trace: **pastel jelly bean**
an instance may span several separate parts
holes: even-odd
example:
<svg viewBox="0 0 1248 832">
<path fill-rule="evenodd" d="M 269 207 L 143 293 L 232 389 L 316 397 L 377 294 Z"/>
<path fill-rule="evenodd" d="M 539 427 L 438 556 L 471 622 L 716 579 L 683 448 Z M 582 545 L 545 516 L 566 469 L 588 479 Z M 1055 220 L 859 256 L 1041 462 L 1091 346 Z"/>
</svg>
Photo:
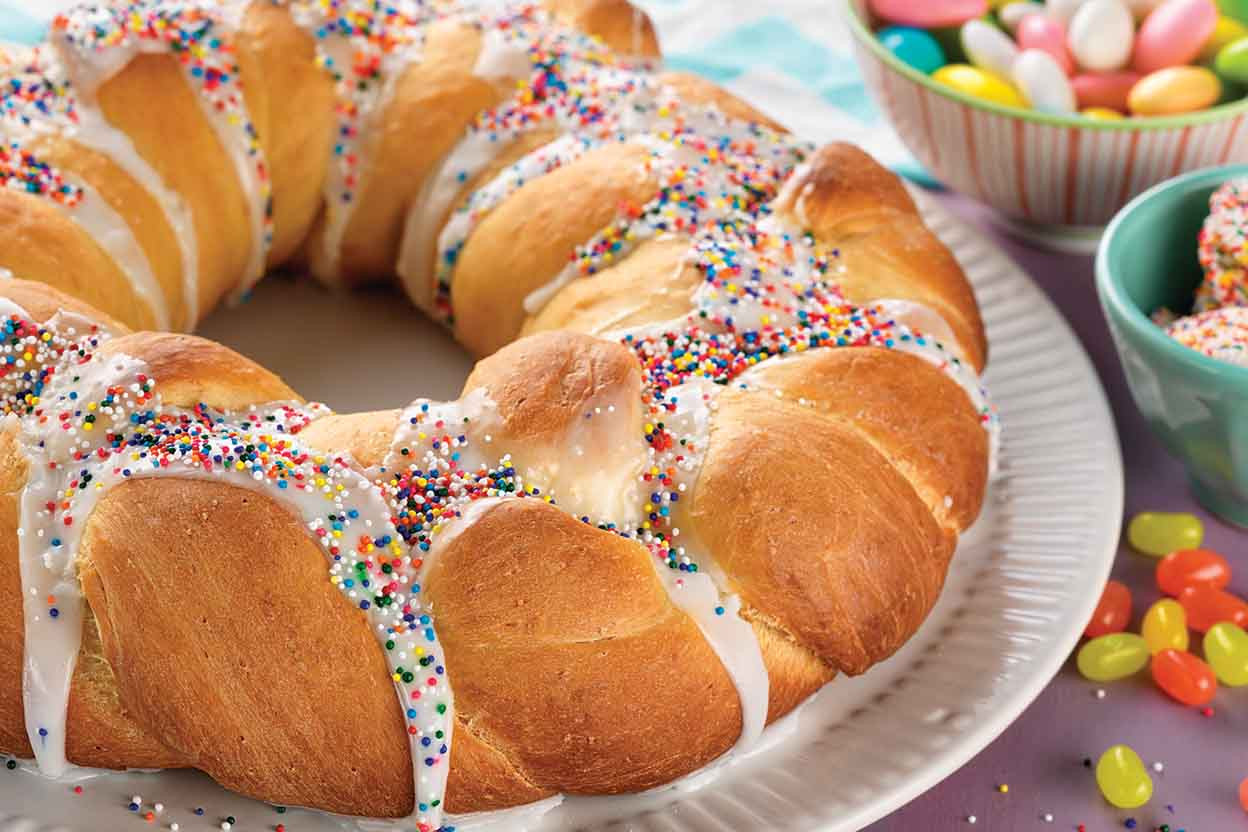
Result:
<svg viewBox="0 0 1248 832">
<path fill-rule="evenodd" d="M 1239 83 L 1248 83 L 1248 37 L 1244 37 L 1229 44 L 1222 48 L 1217 54 L 1214 65 L 1218 73 L 1223 77 Z"/>
<path fill-rule="evenodd" d="M 1192 514 L 1159 512 L 1142 512 L 1133 516 L 1127 527 L 1128 542 L 1136 551 L 1160 557 L 1179 549 L 1198 548 L 1203 540 L 1203 526 L 1199 518 Z"/>
<path fill-rule="evenodd" d="M 1083 676 L 1093 681 L 1104 682 L 1117 680 L 1133 675 L 1141 670 L 1148 664 L 1150 656 L 1148 644 L 1141 636 L 1124 632 L 1106 635 L 1090 640 L 1081 647 L 1076 657 L 1077 668 Z"/>
<path fill-rule="evenodd" d="M 1070 21 L 1067 33 L 1067 40 L 1070 51 L 1080 69 L 1092 72 L 1107 72 L 1123 69 L 1131 58 L 1134 44 L 1135 28 L 1134 18 L 1122 0 L 1090 0 L 1077 9 Z"/>
<path fill-rule="evenodd" d="M 1141 628 L 1141 635 L 1148 645 L 1150 651 L 1154 656 L 1166 649 L 1186 651 L 1190 643 L 1185 610 L 1179 602 L 1173 599 L 1163 599 L 1154 603 L 1145 614 Z"/>
<path fill-rule="evenodd" d="M 1127 111 L 1128 94 L 1141 77 L 1137 74 L 1129 71 L 1078 74 L 1070 80 L 1080 108 L 1104 108 L 1123 113 Z"/>
<path fill-rule="evenodd" d="M 1248 633 L 1235 624 L 1228 622 L 1221 622 L 1212 626 L 1205 635 L 1202 643 L 1205 659 L 1212 668 L 1219 681 L 1231 687 L 1237 687 L 1248 685 Z"/>
<path fill-rule="evenodd" d="M 1077 108 L 1075 93 L 1063 69 L 1049 53 L 1036 49 L 1025 49 L 1014 63 L 1013 80 L 1029 106 L 1042 112 L 1058 114 L 1074 113 Z"/>
<path fill-rule="evenodd" d="M 1088 0 L 1045 0 L 1045 12 L 1051 18 L 1059 22 L 1063 27 L 1067 26 L 1072 18 L 1077 12 Z"/>
<path fill-rule="evenodd" d="M 1218 15 L 1213 0 L 1167 0 L 1145 18 L 1136 35 L 1132 66 L 1135 71 L 1145 75 L 1164 68 L 1187 64 L 1195 59 L 1214 32 Z"/>
<path fill-rule="evenodd" d="M 1080 114 L 1089 119 L 1100 121 L 1117 121 L 1125 118 L 1124 114 L 1116 110 L 1103 107 L 1091 107 L 1080 110 Z"/>
<path fill-rule="evenodd" d="M 1058 21 L 1044 14 L 1026 16 L 1020 23 L 1016 32 L 1016 42 L 1021 51 L 1038 50 L 1046 52 L 1053 57 L 1066 75 L 1073 74 L 1074 62 L 1069 50 L 1064 29 Z"/>
<path fill-rule="evenodd" d="M 1106 801 L 1117 808 L 1132 809 L 1142 806 L 1152 798 L 1153 784 L 1138 754 L 1126 745 L 1114 745 L 1105 751 L 1098 760 L 1095 771 L 1096 782 Z"/>
<path fill-rule="evenodd" d="M 1127 586 L 1117 580 L 1109 580 L 1106 585 L 1084 633 L 1089 639 L 1124 631 L 1130 620 L 1132 604 L 1131 593 Z"/>
<path fill-rule="evenodd" d="M 981 17 L 988 12 L 988 0 L 926 0 L 922 3 L 911 0 L 871 0 L 870 5 L 871 11 L 880 18 L 893 24 L 923 28 L 958 26 L 971 19 Z"/>
<path fill-rule="evenodd" d="M 1201 52 L 1197 57 L 1198 63 L 1207 64 L 1214 61 L 1220 51 L 1228 45 L 1242 38 L 1248 37 L 1248 25 L 1223 15 L 1218 17 L 1214 32 L 1203 47 Z"/>
<path fill-rule="evenodd" d="M 1001 7 L 998 11 L 997 16 L 1003 27 L 1012 34 L 1016 32 L 1023 19 L 1032 14 L 1043 14 L 1045 10 L 1043 5 L 1029 0 L 1017 0 Z"/>
<path fill-rule="evenodd" d="M 1020 52 L 1014 42 L 1005 32 L 989 23 L 978 19 L 969 21 L 961 29 L 961 40 L 963 51 L 973 65 L 1001 77 L 1010 77 L 1014 62 Z"/>
<path fill-rule="evenodd" d="M 966 64 L 949 64 L 933 73 L 932 78 L 936 81 L 973 97 L 1007 106 L 1021 107 L 1025 106 L 1023 99 L 1010 83 L 988 72 Z"/>
<path fill-rule="evenodd" d="M 1187 614 L 1188 626 L 1199 632 L 1205 632 L 1217 623 L 1230 622 L 1241 628 L 1248 627 L 1248 604 L 1242 599 L 1224 590 L 1209 587 L 1196 586 L 1184 588 L 1177 598 Z"/>
<path fill-rule="evenodd" d="M 1151 664 L 1151 671 L 1155 684 L 1174 700 L 1186 705 L 1204 705 L 1211 701 L 1216 693 L 1217 683 L 1213 670 L 1201 659 L 1190 653 L 1174 649 L 1165 649 L 1153 656 Z"/>
<path fill-rule="evenodd" d="M 1217 0 L 1218 9 L 1225 15 L 1248 25 L 1248 0 Z"/>
<path fill-rule="evenodd" d="M 1207 549 L 1180 549 L 1169 554 L 1159 561 L 1156 570 L 1156 581 L 1159 589 L 1165 594 L 1176 597 L 1187 587 L 1203 586 L 1215 589 L 1223 589 L 1229 584 L 1231 577 L 1231 567 L 1222 555 Z"/>
<path fill-rule="evenodd" d="M 878 37 L 883 46 L 895 55 L 898 59 L 925 74 L 930 74 L 946 63 L 944 51 L 935 38 L 925 31 L 911 27 L 896 26 L 884 29 L 879 32 Z"/>
</svg>

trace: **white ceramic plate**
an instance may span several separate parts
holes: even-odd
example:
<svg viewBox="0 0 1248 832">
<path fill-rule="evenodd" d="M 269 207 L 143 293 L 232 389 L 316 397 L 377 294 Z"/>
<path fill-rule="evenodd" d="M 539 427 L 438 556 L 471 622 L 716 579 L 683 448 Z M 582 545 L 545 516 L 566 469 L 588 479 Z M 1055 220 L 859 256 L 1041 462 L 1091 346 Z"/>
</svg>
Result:
<svg viewBox="0 0 1248 832">
<path fill-rule="evenodd" d="M 641 796 L 570 800 L 532 828 L 674 832 L 853 830 L 883 816 L 949 775 L 997 736 L 1034 699 L 1067 657 L 1095 604 L 1116 549 L 1122 506 L 1122 466 L 1110 411 L 1092 366 L 1072 332 L 1044 294 L 1000 251 L 920 194 L 927 221 L 956 254 L 973 283 L 986 320 L 991 348 L 988 383 L 1004 420 L 1000 476 L 991 489 L 984 515 L 959 546 L 944 592 L 926 624 L 896 656 L 857 679 L 836 681 L 788 720 L 770 749 L 738 762 L 701 788 L 670 790 Z M 343 410 L 397 407 L 418 396 L 455 397 L 471 363 L 439 330 L 386 291 L 338 296 L 306 284 L 270 279 L 244 307 L 216 313 L 200 330 L 277 370 L 295 389 Z M 84 782 L 79 795 L 70 786 L 0 769 L 0 830 L 113 829 L 142 822 L 126 810 L 132 795 L 141 795 L 147 812 L 157 800 L 166 807 L 155 822 L 163 828 L 176 821 L 184 831 L 214 829 L 229 815 L 238 830 L 273 829 L 279 821 L 295 832 L 340 829 L 340 820 L 296 809 L 279 816 L 273 808 L 228 794 L 201 775 L 186 772 L 112 775 Z"/>
</svg>

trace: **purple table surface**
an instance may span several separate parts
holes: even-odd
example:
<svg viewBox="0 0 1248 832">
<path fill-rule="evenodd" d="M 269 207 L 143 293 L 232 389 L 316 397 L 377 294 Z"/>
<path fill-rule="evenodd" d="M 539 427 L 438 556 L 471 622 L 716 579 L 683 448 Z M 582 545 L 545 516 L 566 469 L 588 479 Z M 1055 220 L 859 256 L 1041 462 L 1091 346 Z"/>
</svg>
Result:
<svg viewBox="0 0 1248 832">
<path fill-rule="evenodd" d="M 1172 702 L 1156 689 L 1148 673 L 1102 686 L 1080 677 L 1071 658 L 1044 691 L 1004 733 L 957 772 L 904 807 L 869 827 L 870 832 L 915 832 L 931 830 L 1078 830 L 1081 824 L 1090 832 L 1125 829 L 1156 830 L 1166 823 L 1173 832 L 1222 832 L 1248 829 L 1248 816 L 1237 802 L 1238 783 L 1248 775 L 1248 689 L 1219 689 L 1211 717 Z M 1096 298 L 1092 258 L 1040 250 L 1009 235 L 992 222 L 990 210 L 961 197 L 945 194 L 942 203 L 991 237 L 1046 291 L 1071 323 L 1097 369 L 1113 409 L 1124 457 L 1126 516 L 1145 510 L 1191 511 L 1205 522 L 1205 546 L 1226 554 L 1236 570 L 1230 589 L 1248 595 L 1248 535 L 1201 510 L 1189 492 L 1181 465 L 1164 451 L 1135 407 Z M 1095 761 L 1106 748 L 1121 742 L 1135 749 L 1148 766 L 1156 788 L 1151 802 L 1138 810 L 1117 810 L 1102 800 L 1085 759 Z M 1129 586 L 1133 595 L 1132 629 L 1137 632 L 1142 614 L 1159 596 L 1153 577 L 1156 560 L 1130 551 L 1122 541 L 1112 575 Z"/>
</svg>

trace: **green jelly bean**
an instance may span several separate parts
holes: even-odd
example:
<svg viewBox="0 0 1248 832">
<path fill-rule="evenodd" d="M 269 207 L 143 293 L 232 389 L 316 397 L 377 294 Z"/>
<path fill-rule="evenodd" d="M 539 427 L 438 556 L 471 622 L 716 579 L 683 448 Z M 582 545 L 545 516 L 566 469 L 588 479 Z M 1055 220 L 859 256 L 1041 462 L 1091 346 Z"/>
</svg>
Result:
<svg viewBox="0 0 1248 832">
<path fill-rule="evenodd" d="M 1232 18 L 1242 23 L 1248 24 L 1248 0 L 1217 0 L 1216 4 L 1218 9 L 1222 14 Z"/>
<path fill-rule="evenodd" d="M 1214 67 L 1217 73 L 1223 77 L 1239 83 L 1248 83 L 1248 37 L 1243 37 L 1228 44 L 1219 51 L 1214 62 Z"/>
<path fill-rule="evenodd" d="M 1142 636 L 1131 633 L 1113 633 L 1087 641 L 1078 652 L 1076 661 L 1079 672 L 1090 680 L 1103 682 L 1121 679 L 1139 672 L 1148 664 L 1151 655 L 1148 642 Z"/>
<path fill-rule="evenodd" d="M 1231 622 L 1220 622 L 1211 627 L 1206 633 L 1203 640 L 1203 646 L 1205 658 L 1212 668 L 1219 681 L 1228 686 L 1235 687 L 1248 685 L 1248 633 Z"/>
<path fill-rule="evenodd" d="M 1203 540 L 1203 526 L 1199 518 L 1189 513 L 1142 512 L 1132 517 L 1127 530 L 1128 543 L 1137 551 L 1158 557 L 1162 557 L 1176 550 L 1199 548 Z"/>
<path fill-rule="evenodd" d="M 1121 744 L 1110 747 L 1100 757 L 1095 770 L 1096 782 L 1106 800 L 1115 807 L 1123 809 L 1133 809 L 1144 805 L 1152 798 L 1153 784 L 1138 754 L 1129 747 Z"/>
</svg>

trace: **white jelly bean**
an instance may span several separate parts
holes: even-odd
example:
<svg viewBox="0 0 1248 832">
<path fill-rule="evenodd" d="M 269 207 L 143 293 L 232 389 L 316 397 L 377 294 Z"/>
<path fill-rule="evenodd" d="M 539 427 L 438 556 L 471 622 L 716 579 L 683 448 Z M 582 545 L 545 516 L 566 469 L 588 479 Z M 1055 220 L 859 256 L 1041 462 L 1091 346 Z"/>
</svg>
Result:
<svg viewBox="0 0 1248 832">
<path fill-rule="evenodd" d="M 1004 5 L 998 12 L 998 18 L 1006 29 L 1012 34 L 1016 31 L 1023 18 L 1032 14 L 1044 13 L 1045 9 L 1040 3 L 1023 0 L 1017 0 Z"/>
<path fill-rule="evenodd" d="M 1005 78 L 1010 77 L 1014 62 L 1020 52 L 1013 40 L 1002 30 L 982 20 L 976 19 L 964 24 L 961 31 L 961 41 L 963 49 L 973 65 Z"/>
<path fill-rule="evenodd" d="M 1067 114 L 1076 112 L 1076 97 L 1069 79 L 1056 59 L 1048 53 L 1037 49 L 1029 49 L 1021 52 L 1013 67 L 1013 80 L 1030 106 L 1039 111 L 1057 114 Z"/>
<path fill-rule="evenodd" d="M 1079 7 L 1083 5 L 1088 0 L 1046 0 L 1045 7 L 1049 16 L 1057 20 L 1066 26 L 1069 22 Z"/>
<path fill-rule="evenodd" d="M 1067 35 L 1070 50 L 1080 67 L 1089 72 L 1108 72 L 1123 68 L 1130 59 L 1134 42 L 1135 25 L 1132 14 L 1122 0 L 1090 0 L 1077 9 L 1070 22 Z"/>
</svg>

